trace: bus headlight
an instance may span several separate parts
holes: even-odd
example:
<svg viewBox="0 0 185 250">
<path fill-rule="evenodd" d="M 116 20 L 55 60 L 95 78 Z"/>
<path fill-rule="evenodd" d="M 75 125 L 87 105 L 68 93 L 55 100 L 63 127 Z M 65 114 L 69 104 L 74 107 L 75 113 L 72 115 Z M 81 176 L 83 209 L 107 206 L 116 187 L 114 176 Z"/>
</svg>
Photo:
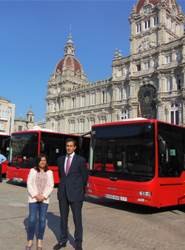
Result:
<svg viewBox="0 0 185 250">
<path fill-rule="evenodd" d="M 152 192 L 144 191 L 139 191 L 139 195 L 142 196 L 152 196 Z"/>
<path fill-rule="evenodd" d="M 87 183 L 87 187 L 91 187 L 91 184 L 89 183 Z"/>
</svg>

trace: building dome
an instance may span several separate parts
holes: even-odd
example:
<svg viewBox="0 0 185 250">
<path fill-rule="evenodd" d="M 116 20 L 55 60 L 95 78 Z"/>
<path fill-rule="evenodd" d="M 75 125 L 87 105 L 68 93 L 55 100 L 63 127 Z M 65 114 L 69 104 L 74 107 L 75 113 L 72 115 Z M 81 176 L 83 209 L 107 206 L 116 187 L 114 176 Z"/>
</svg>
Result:
<svg viewBox="0 0 185 250">
<path fill-rule="evenodd" d="M 138 14 L 143 6 L 143 5 L 150 4 L 154 6 L 157 5 L 158 1 L 159 0 L 138 0 L 136 7 L 136 13 Z M 169 5 L 170 3 L 176 6 L 176 7 L 178 11 L 179 14 L 179 10 L 178 5 L 176 1 L 177 0 L 166 0 L 166 1 Z"/>
<path fill-rule="evenodd" d="M 64 47 L 65 54 L 63 58 L 59 61 L 55 68 L 54 73 L 55 75 L 58 74 L 62 76 L 65 76 L 66 72 L 69 71 L 68 74 L 70 74 L 72 76 L 77 76 L 80 78 L 82 78 L 83 70 L 81 63 L 76 58 L 74 53 L 75 49 L 75 46 L 73 46 L 72 37 L 70 32 L 70 34 L 69 39 L 67 43 L 67 46 Z"/>
<path fill-rule="evenodd" d="M 83 70 L 81 65 L 80 62 L 73 56 L 69 55 L 65 57 L 60 60 L 57 65 L 55 70 L 55 74 L 57 73 L 61 73 L 59 74 L 63 75 L 63 72 L 68 69 L 72 70 L 74 73 L 73 77 L 74 76 L 78 75 L 81 79 L 81 74 Z"/>
</svg>

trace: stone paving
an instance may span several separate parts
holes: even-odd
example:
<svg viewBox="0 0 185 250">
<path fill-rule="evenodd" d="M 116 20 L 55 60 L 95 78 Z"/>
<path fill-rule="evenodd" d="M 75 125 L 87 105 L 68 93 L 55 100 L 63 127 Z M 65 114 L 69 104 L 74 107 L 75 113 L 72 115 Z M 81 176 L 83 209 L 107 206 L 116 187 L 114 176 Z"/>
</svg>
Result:
<svg viewBox="0 0 185 250">
<path fill-rule="evenodd" d="M 87 196 L 83 208 L 83 225 L 84 233 L 83 250 L 131 250 L 135 249 L 140 250 L 180 250 L 185 249 L 185 206 L 172 207 L 159 210 L 152 208 L 119 202 L 96 197 Z M 8 250 L 6 249 L 18 250 L 25 249 L 27 240 L 28 220 L 28 205 L 27 201 L 28 195 L 26 185 L 13 183 L 12 181 L 4 179 L 0 186 L 0 250 Z M 47 218 L 47 225 L 44 237 L 43 246 L 43 250 L 52 250 L 59 237 L 59 227 L 60 225 L 58 203 L 56 196 L 57 192 L 57 188 L 55 188 L 51 196 L 51 201 L 48 209 Z M 72 215 L 70 211 L 69 220 L 69 241 L 65 250 L 74 250 L 74 240 L 73 236 L 74 230 Z M 36 236 L 32 249 L 36 250 Z"/>
</svg>

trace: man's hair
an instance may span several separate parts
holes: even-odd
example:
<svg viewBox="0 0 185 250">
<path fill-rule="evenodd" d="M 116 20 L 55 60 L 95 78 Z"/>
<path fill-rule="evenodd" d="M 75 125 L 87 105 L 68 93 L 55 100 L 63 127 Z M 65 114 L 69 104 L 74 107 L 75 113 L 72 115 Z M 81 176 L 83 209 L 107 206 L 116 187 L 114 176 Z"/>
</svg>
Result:
<svg viewBox="0 0 185 250">
<path fill-rule="evenodd" d="M 70 141 L 74 142 L 74 146 L 76 146 L 76 140 L 72 138 L 67 138 L 65 142 L 65 146 L 67 143 L 68 142 L 72 142 Z"/>
</svg>

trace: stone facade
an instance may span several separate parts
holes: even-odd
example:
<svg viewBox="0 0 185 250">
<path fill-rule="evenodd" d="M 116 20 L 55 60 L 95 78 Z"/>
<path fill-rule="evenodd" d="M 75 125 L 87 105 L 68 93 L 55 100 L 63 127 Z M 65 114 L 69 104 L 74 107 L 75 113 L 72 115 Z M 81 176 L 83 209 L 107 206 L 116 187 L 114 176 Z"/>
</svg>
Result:
<svg viewBox="0 0 185 250">
<path fill-rule="evenodd" d="M 2 134 L 6 134 L 10 135 L 13 131 L 14 122 L 15 112 L 15 104 L 11 103 L 10 100 L 7 99 L 1 96 L 0 97 L 0 133 Z"/>
<path fill-rule="evenodd" d="M 20 116 L 21 117 L 17 119 L 17 118 L 15 119 L 14 124 L 14 132 L 21 131 L 25 131 L 31 129 L 33 129 L 34 123 L 34 114 L 30 106 L 30 109 L 27 114 L 27 119 L 23 119 L 21 114 Z"/>
<path fill-rule="evenodd" d="M 123 58 L 120 51 L 116 50 L 112 65 L 112 77 L 93 83 L 89 83 L 80 63 L 74 55 L 75 47 L 70 33 L 69 40 L 64 48 L 65 52 L 64 57 L 58 63 L 48 82 L 48 88 L 46 100 L 47 104 L 46 119 L 46 127 L 54 131 L 68 133 L 82 134 L 89 131 L 94 124 L 109 122 L 114 122 L 130 118 L 142 117 L 147 118 L 153 118 L 181 125 L 185 125 L 185 61 L 185 43 L 184 26 L 185 18 L 180 7 L 175 0 L 138 0 L 129 17 L 131 33 L 130 38 L 130 55 Z"/>
</svg>

